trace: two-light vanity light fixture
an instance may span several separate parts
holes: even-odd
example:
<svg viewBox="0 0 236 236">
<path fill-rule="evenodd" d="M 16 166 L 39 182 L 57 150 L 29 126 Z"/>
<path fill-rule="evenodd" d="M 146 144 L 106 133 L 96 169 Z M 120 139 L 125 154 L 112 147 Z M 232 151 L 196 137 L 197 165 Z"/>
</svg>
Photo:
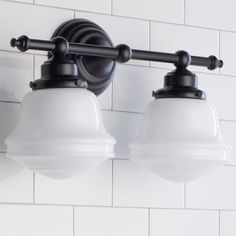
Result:
<svg viewBox="0 0 236 236">
<path fill-rule="evenodd" d="M 82 19 L 77 19 L 65 23 L 58 28 L 50 41 L 30 39 L 24 36 L 12 40 L 11 45 L 22 51 L 26 51 L 30 49 L 48 51 L 49 59 L 41 66 L 41 78 L 30 83 L 33 91 L 28 93 L 23 100 L 20 120 L 16 129 L 6 140 L 7 148 L 7 155 L 27 167 L 49 177 L 58 178 L 65 178 L 74 176 L 85 170 L 96 166 L 105 160 L 114 156 L 113 148 L 116 142 L 114 138 L 107 133 L 103 125 L 98 103 L 95 95 L 101 94 L 111 83 L 116 64 L 116 62 L 125 63 L 131 59 L 144 60 L 172 63 L 176 66 L 175 70 L 167 74 L 164 79 L 164 87 L 153 93 L 154 100 L 149 103 L 145 111 L 139 137 L 130 146 L 131 160 L 164 178 L 172 181 L 183 182 L 196 178 L 223 164 L 228 157 L 230 148 L 222 140 L 218 116 L 213 106 L 206 101 L 205 93 L 197 88 L 197 76 L 186 69 L 190 65 L 203 66 L 211 70 L 222 67 L 223 63 L 214 56 L 204 57 L 190 56 L 186 51 L 180 51 L 174 54 L 130 49 L 127 45 L 119 45 L 114 47 L 109 37 L 103 29 L 92 22 Z"/>
</svg>

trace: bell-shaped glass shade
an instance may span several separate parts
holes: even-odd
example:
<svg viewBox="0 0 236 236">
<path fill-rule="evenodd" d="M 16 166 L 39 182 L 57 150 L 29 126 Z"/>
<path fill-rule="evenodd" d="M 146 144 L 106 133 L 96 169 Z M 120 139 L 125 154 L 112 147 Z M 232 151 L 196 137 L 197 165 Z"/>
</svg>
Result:
<svg viewBox="0 0 236 236">
<path fill-rule="evenodd" d="M 131 160 L 164 178 L 176 182 L 185 182 L 197 178 L 222 165 L 229 157 L 229 152 L 230 146 L 223 143 L 219 123 L 219 119 L 216 110 L 205 100 L 178 98 L 162 98 L 150 102 L 145 111 L 139 137 L 134 143 L 130 144 Z"/>
<path fill-rule="evenodd" d="M 30 169 L 34 170 L 43 175 L 54 178 L 67 178 L 72 177 L 88 169 L 95 167 L 105 160 L 114 156 L 113 147 L 116 141 L 106 131 L 102 122 L 99 105 L 96 96 L 86 89 L 74 88 L 58 88 L 56 89 L 47 89 L 30 92 L 23 99 L 21 115 L 20 120 L 16 129 L 6 140 L 7 148 L 7 156 L 11 157 Z"/>
<path fill-rule="evenodd" d="M 23 169 L 23 166 L 18 163 L 14 160 L 5 156 L 5 153 L 0 153 L 0 182 L 2 182 L 11 178 L 15 176 L 20 173 Z"/>
</svg>

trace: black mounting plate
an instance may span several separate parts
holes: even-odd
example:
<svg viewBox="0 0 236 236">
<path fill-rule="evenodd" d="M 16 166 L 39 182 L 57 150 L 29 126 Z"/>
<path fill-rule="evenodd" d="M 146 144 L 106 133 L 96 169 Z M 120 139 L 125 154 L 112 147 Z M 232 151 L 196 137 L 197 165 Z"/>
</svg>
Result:
<svg viewBox="0 0 236 236">
<path fill-rule="evenodd" d="M 78 79 L 87 81 L 88 86 L 88 90 L 92 91 L 94 94 L 99 95 L 108 87 L 112 80 L 116 64 L 114 60 L 107 58 L 99 57 L 93 58 L 95 57 L 88 56 L 74 55 L 68 54 L 66 57 L 76 63 L 78 67 Z M 63 37 L 72 43 L 90 44 L 104 46 L 109 47 L 113 47 L 113 43 L 105 31 L 101 27 L 94 23 L 88 20 L 84 19 L 74 19 L 76 20 L 71 20 L 64 23 L 54 32 L 52 38 L 59 36 Z M 48 55 L 49 59 L 53 54 L 49 53 Z"/>
</svg>

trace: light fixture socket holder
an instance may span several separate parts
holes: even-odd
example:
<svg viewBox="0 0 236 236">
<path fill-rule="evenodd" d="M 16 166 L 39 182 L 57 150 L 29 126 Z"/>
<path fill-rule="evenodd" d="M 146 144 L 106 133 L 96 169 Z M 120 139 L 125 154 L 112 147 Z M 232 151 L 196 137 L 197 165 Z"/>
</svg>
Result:
<svg viewBox="0 0 236 236">
<path fill-rule="evenodd" d="M 108 87 L 112 80 L 116 64 L 115 60 L 111 58 L 77 55 L 68 53 L 68 48 L 65 44 L 71 43 L 82 44 L 89 45 L 89 44 L 108 47 L 113 47 L 113 43 L 105 31 L 98 25 L 88 20 L 82 19 L 68 21 L 59 26 L 52 36 L 52 40 L 55 44 L 55 50 L 49 51 L 48 56 L 49 60 L 44 63 L 41 67 L 41 78 L 30 83 L 30 87 L 34 90 L 52 88 L 75 88 L 80 87 L 86 88 L 94 93 L 94 94 L 99 95 Z"/>
<path fill-rule="evenodd" d="M 52 60 L 48 59 L 50 60 L 44 62 L 41 66 L 41 78 L 34 81 L 30 82 L 30 87 L 34 90 L 44 89 L 55 88 L 81 88 L 81 83 L 79 83 L 78 73 L 78 69 L 75 63 L 71 60 L 56 60 L 54 59 Z"/>
<path fill-rule="evenodd" d="M 197 87 L 198 83 L 198 79 L 196 75 L 190 71 L 185 68 L 178 67 L 173 71 L 169 72 L 164 78 L 164 87 L 155 91 L 153 91 L 153 97 L 155 97 L 155 99 L 166 98 L 183 98 L 200 99 L 204 100 L 206 99 L 206 95 L 204 91 L 198 89 Z"/>
<path fill-rule="evenodd" d="M 77 81 L 86 81 L 87 85 L 87 89 L 91 91 L 97 95 L 101 94 L 109 85 L 111 83 L 116 65 L 116 63 L 113 59 L 104 57 L 96 57 L 90 56 L 76 55 L 68 53 L 65 58 L 72 61 L 76 64 L 78 72 L 74 82 L 64 84 L 64 86 L 72 87 L 78 85 Z M 113 47 L 113 44 L 110 38 L 107 34 L 101 27 L 94 23 L 88 20 L 84 19 L 77 19 L 68 21 L 59 26 L 52 36 L 52 39 L 59 36 L 65 38 L 68 42 L 72 43 L 81 44 L 89 44 L 108 47 Z M 48 54 L 49 60 L 52 56 L 52 53 L 50 51 Z"/>
</svg>

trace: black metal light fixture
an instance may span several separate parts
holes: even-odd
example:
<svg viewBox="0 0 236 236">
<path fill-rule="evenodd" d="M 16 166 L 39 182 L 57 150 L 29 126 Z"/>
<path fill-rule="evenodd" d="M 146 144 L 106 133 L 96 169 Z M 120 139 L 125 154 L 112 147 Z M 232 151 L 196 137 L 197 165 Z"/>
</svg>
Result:
<svg viewBox="0 0 236 236">
<path fill-rule="evenodd" d="M 32 90 L 24 99 L 21 119 L 15 132 L 6 140 L 8 148 L 8 155 L 34 170 L 51 177 L 60 178 L 72 176 L 85 169 L 96 165 L 105 159 L 114 156 L 113 149 L 115 141 L 104 129 L 95 95 L 101 94 L 110 84 L 115 70 L 116 62 L 125 63 L 132 59 L 154 61 L 174 64 L 177 68 L 165 76 L 164 87 L 152 93 L 155 100 L 149 104 L 145 113 L 140 135 L 136 142 L 130 145 L 131 155 L 131 160 L 142 165 L 165 178 L 175 181 L 187 181 L 199 176 L 220 165 L 228 156 L 229 146 L 225 145 L 222 140 L 217 113 L 214 109 L 206 100 L 205 93 L 197 88 L 197 76 L 186 68 L 190 65 L 206 67 L 210 70 L 223 67 L 223 62 L 214 56 L 205 57 L 191 56 L 186 51 L 179 51 L 175 54 L 132 49 L 128 46 L 123 44 L 114 47 L 110 38 L 101 27 L 90 21 L 83 19 L 67 21 L 59 27 L 53 35 L 51 40 L 30 39 L 25 35 L 11 41 L 12 47 L 16 47 L 23 52 L 30 49 L 48 51 L 49 60 L 44 63 L 41 68 L 41 78 L 30 83 Z"/>
</svg>

